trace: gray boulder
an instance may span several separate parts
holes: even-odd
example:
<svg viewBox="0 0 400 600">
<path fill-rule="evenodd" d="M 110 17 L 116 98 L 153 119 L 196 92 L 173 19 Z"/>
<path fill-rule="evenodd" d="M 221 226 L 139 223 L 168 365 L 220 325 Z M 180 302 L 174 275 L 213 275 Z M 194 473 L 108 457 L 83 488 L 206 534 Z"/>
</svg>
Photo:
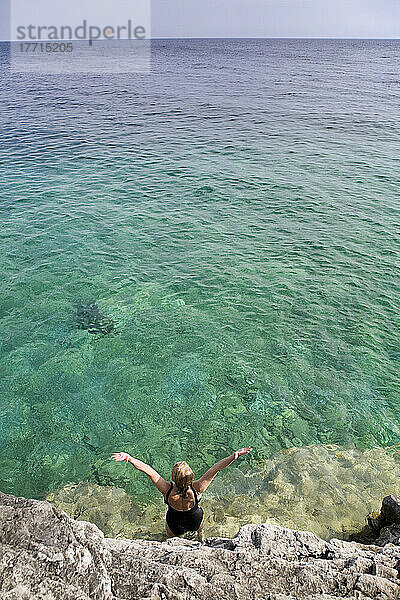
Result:
<svg viewBox="0 0 400 600">
<path fill-rule="evenodd" d="M 350 599 L 397 600 L 400 593 L 399 567 L 400 563 L 400 549 L 396 544 L 369 545 L 333 539 L 328 542 L 309 532 L 291 530 L 274 524 L 248 525 L 242 527 L 234 538 L 209 538 L 203 543 L 176 538 L 167 541 L 121 540 L 108 538 L 94 525 L 84 521 L 75 521 L 46 501 L 31 500 L 0 494 L 0 566 L 1 600 L 215 600 L 323 600 Z"/>
</svg>

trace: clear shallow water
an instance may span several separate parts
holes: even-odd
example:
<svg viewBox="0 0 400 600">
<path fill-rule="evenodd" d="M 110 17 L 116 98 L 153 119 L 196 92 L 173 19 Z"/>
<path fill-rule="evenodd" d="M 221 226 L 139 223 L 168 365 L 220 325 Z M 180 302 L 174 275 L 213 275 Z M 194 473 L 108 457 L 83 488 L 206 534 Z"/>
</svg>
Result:
<svg viewBox="0 0 400 600">
<path fill-rule="evenodd" d="M 332 445 L 316 445 L 284 450 L 245 472 L 235 465 L 214 480 L 201 502 L 205 512 L 204 536 L 233 537 L 241 526 L 250 523 L 273 522 L 281 526 L 310 531 L 325 539 L 338 538 L 348 539 L 350 535 L 361 531 L 365 524 L 366 515 L 379 512 L 383 497 L 389 494 L 399 495 L 400 489 L 400 446 L 361 450 Z M 46 499 L 72 517 L 95 523 L 107 537 L 124 537 L 130 539 L 165 539 L 165 505 L 160 497 L 155 501 L 139 503 L 122 489 L 114 486 L 102 486 L 89 482 L 70 483 L 47 495 Z"/>
<path fill-rule="evenodd" d="M 252 445 L 255 452 L 242 463 L 250 471 L 281 448 L 330 443 L 365 448 L 399 443 L 399 220 L 400 112 L 399 41 L 271 40 L 154 41 L 151 75 L 63 76 L 11 75 L 7 69 L 7 44 L 0 44 L 2 57 L 0 174 L 6 185 L 2 187 L 0 248 L 2 257 L 0 306 L 1 372 L 1 455 L 0 490 L 35 497 L 72 480 L 118 485 L 143 500 L 155 494 L 145 476 L 109 459 L 112 452 L 124 450 L 150 463 L 168 478 L 174 462 L 186 458 L 198 473 L 239 446 Z M 95 301 L 103 315 L 116 323 L 114 331 L 102 337 L 77 327 L 77 307 Z"/>
</svg>

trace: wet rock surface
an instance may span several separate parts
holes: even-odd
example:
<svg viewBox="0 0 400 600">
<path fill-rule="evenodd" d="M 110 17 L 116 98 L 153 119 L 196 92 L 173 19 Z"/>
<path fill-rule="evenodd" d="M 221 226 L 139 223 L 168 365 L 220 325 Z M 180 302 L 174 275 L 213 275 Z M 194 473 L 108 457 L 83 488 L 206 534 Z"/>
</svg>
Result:
<svg viewBox="0 0 400 600">
<path fill-rule="evenodd" d="M 273 524 L 245 525 L 233 539 L 212 537 L 202 543 L 176 538 L 164 542 L 105 538 L 102 532 L 92 523 L 74 520 L 47 502 L 0 494 L 1 600 L 128 600 L 210 600 L 218 597 L 224 600 L 316 600 L 353 599 L 396 600 L 400 592 L 399 566 L 400 562 L 400 547 L 392 542 L 383 545 L 379 535 L 374 546 L 334 539 L 326 541 L 309 532 L 297 531 Z M 397 523 L 388 523 L 389 516 L 397 512 L 394 505 L 399 503 L 397 498 L 385 499 L 381 513 L 386 520 L 384 528 L 397 527 Z"/>
<path fill-rule="evenodd" d="M 400 496 L 389 495 L 383 499 L 381 508 L 379 514 L 371 513 L 367 518 L 367 523 L 361 532 L 354 534 L 350 536 L 350 541 L 354 541 L 358 542 L 383 546 L 390 544 L 400 545 Z"/>
</svg>

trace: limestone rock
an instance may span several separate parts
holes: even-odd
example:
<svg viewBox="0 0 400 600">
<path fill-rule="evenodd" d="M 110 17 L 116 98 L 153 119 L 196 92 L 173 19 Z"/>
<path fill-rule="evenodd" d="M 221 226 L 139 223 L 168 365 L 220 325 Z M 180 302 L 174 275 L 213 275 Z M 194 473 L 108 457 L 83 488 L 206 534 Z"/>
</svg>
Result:
<svg viewBox="0 0 400 600">
<path fill-rule="evenodd" d="M 390 495 L 384 498 L 382 502 L 382 506 L 380 514 L 380 519 L 383 526 L 388 525 L 400 525 L 400 497 L 396 496 Z"/>
<path fill-rule="evenodd" d="M 127 540 L 106 538 L 96 526 L 84 521 L 75 521 L 46 501 L 31 500 L 0 494 L 0 566 L 1 600 L 213 600 L 217 598 L 225 600 L 396 600 L 400 593 L 399 566 L 400 562 L 400 547 L 390 543 L 384 547 L 334 539 L 326 541 L 309 532 L 291 530 L 274 524 L 248 525 L 242 527 L 234 538 L 209 538 L 203 543 L 176 538 L 163 542 L 144 540 Z"/>
<path fill-rule="evenodd" d="M 111 580 L 108 572 L 109 554 L 103 542 L 104 536 L 96 526 L 87 522 L 74 521 L 45 501 L 29 500 L 0 493 L 0 528 L 1 562 L 0 580 L 2 583 L 0 600 L 43 599 L 51 599 L 82 600 L 86 599 L 111 600 L 113 596 L 111 589 Z"/>
</svg>

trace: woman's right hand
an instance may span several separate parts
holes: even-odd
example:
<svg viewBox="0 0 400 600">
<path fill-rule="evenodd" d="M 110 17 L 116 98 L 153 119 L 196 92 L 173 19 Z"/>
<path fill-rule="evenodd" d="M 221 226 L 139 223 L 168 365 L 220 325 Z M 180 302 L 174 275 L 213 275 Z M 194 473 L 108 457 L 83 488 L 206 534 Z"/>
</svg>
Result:
<svg viewBox="0 0 400 600">
<path fill-rule="evenodd" d="M 246 447 L 248 448 L 243 448 L 239 450 L 235 451 L 234 456 L 235 456 L 235 460 L 240 456 L 248 453 L 253 449 L 250 447 Z"/>
<path fill-rule="evenodd" d="M 132 458 L 129 454 L 124 452 L 119 452 L 121 453 L 115 453 L 112 455 L 112 459 L 116 461 L 124 461 L 129 462 L 133 459 Z"/>
</svg>

